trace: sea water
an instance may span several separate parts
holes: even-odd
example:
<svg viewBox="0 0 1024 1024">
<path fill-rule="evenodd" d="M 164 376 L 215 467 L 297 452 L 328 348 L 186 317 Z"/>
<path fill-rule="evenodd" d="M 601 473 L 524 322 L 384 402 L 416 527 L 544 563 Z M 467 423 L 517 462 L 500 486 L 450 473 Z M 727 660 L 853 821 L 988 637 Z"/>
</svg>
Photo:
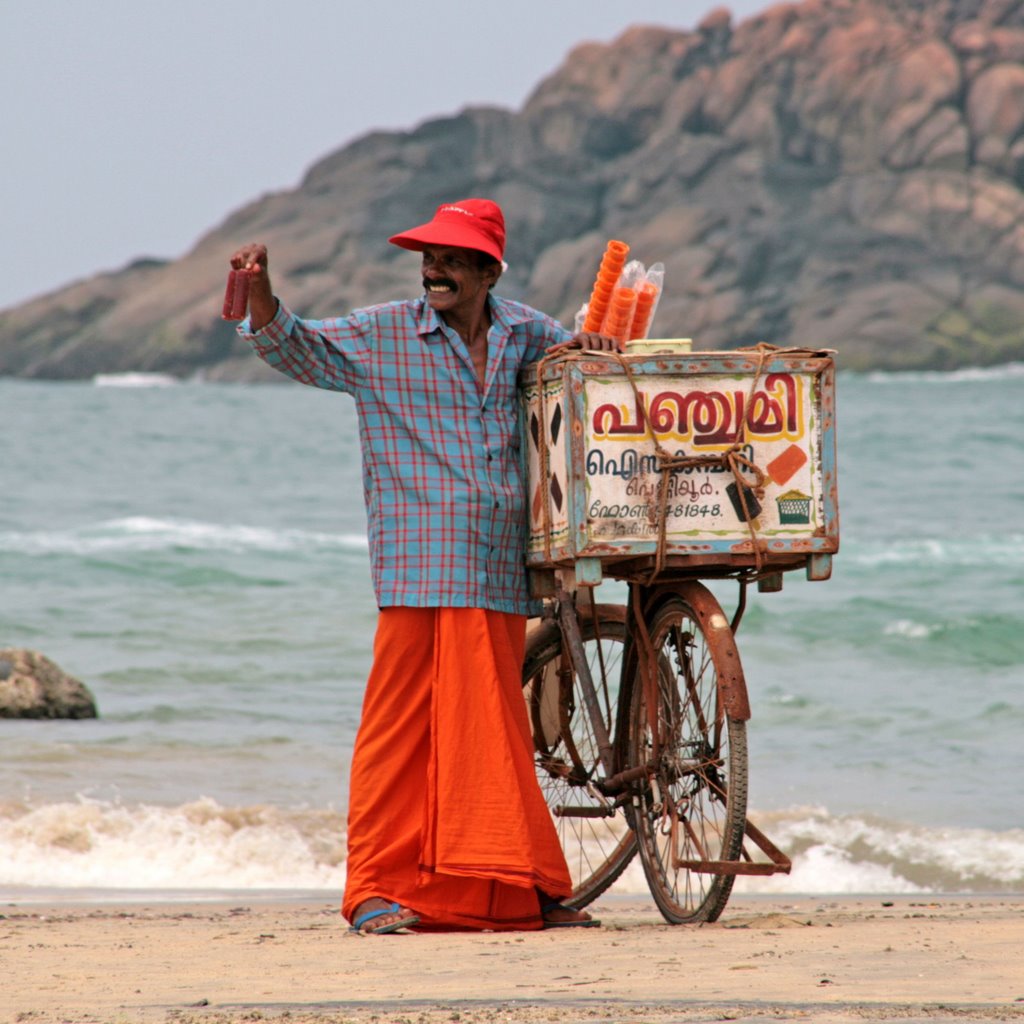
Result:
<svg viewBox="0 0 1024 1024">
<path fill-rule="evenodd" d="M 344 880 L 347 773 L 374 629 L 355 414 L 350 398 L 289 384 L 250 386 L 175 381 L 158 375 L 114 376 L 74 384 L 0 380 L 0 646 L 33 647 L 85 682 L 96 696 L 101 717 L 87 721 L 0 721 L 0 896 L 57 890 L 341 890 Z M 740 880 L 737 892 L 1024 892 L 1024 365 L 950 373 L 838 375 L 840 546 L 831 581 L 811 583 L 791 572 L 780 594 L 752 594 L 738 637 L 754 714 L 749 724 L 751 816 L 794 860 L 792 875 Z M 618 891 L 646 891 L 636 866 L 618 884 Z M 735 583 L 713 585 L 729 613 L 736 602 Z"/>
</svg>

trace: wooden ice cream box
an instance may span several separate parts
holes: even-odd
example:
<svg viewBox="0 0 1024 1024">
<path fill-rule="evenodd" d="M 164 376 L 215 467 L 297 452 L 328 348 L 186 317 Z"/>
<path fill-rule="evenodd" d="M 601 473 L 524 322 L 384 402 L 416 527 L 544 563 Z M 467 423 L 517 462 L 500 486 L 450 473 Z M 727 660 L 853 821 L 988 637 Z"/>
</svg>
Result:
<svg viewBox="0 0 1024 1024">
<path fill-rule="evenodd" d="M 755 350 L 631 355 L 571 351 L 523 368 L 519 380 L 522 441 L 529 500 L 528 567 L 534 570 L 573 568 L 580 582 L 597 582 L 604 576 L 631 578 L 657 567 L 658 571 L 714 576 L 749 568 L 766 577 L 802 567 L 811 579 L 828 579 L 839 539 L 835 423 L 835 367 L 830 353 L 759 346 Z"/>
</svg>

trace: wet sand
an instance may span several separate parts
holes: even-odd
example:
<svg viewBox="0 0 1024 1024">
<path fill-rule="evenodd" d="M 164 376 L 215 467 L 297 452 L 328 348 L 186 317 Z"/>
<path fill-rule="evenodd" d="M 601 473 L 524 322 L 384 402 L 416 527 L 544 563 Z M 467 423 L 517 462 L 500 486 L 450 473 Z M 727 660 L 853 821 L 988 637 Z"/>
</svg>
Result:
<svg viewBox="0 0 1024 1024">
<path fill-rule="evenodd" d="M 176 902 L 138 899 L 134 902 L 0 902 L 0 1021 L 39 1024 L 62 1022 L 242 1022 L 404 1022 L 408 1024 L 630 1021 L 638 1024 L 719 1020 L 874 1021 L 1024 1020 L 1024 904 L 1015 897 L 869 897 L 835 898 L 734 897 L 717 924 L 670 928 L 647 899 L 607 897 L 592 907 L 605 924 L 601 929 L 554 930 L 534 933 L 418 934 L 366 937 L 348 933 L 334 903 L 319 898 Z"/>
</svg>

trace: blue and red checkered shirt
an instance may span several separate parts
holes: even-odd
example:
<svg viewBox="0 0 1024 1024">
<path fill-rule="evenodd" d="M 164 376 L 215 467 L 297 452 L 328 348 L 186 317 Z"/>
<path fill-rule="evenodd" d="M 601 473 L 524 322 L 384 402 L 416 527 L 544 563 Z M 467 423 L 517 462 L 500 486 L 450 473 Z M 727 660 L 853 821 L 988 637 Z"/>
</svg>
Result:
<svg viewBox="0 0 1024 1024">
<path fill-rule="evenodd" d="M 445 324 L 423 298 L 374 306 L 322 321 L 299 319 L 282 304 L 273 320 L 253 335 L 246 320 L 238 327 L 265 363 L 307 385 L 351 393 L 357 403 L 373 584 L 379 606 L 472 607 L 523 614 L 536 612 L 536 603 L 529 600 L 524 562 L 526 511 L 518 429 L 516 378 L 521 365 L 538 360 L 548 347 L 572 337 L 557 321 L 527 306 L 491 295 L 486 382 L 482 392 L 468 350 L 457 333 Z"/>
</svg>

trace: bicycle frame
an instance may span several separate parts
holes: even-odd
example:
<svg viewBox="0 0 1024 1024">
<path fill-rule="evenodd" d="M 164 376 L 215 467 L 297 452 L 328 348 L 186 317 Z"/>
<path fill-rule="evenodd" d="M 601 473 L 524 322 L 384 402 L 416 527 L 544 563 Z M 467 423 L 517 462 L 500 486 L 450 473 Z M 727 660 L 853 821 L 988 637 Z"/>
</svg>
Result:
<svg viewBox="0 0 1024 1024">
<path fill-rule="evenodd" d="M 724 651 L 726 669 L 716 673 L 722 711 L 735 721 L 746 722 L 751 718 L 749 699 L 733 635 L 746 604 L 746 580 L 740 580 L 740 598 L 731 623 L 708 591 L 694 578 L 681 578 L 652 585 L 630 582 L 625 647 L 619 682 L 620 692 L 627 692 L 633 678 L 639 678 L 652 742 L 651 757 L 641 764 L 630 764 L 622 735 L 628 724 L 629 708 L 621 704 L 613 735 L 606 729 L 596 684 L 586 659 L 576 606 L 578 590 L 559 585 L 555 595 L 558 625 L 564 640 L 563 651 L 569 663 L 565 671 L 576 674 L 589 722 L 598 743 L 603 778 L 587 777 L 587 782 L 617 805 L 630 799 L 635 786 L 656 786 L 661 755 L 659 726 L 656 720 L 659 664 L 646 623 L 651 611 L 667 599 L 684 595 L 704 630 L 712 633 Z M 790 871 L 791 861 L 744 815 L 744 837 L 768 859 L 755 861 L 744 846 L 736 859 L 671 856 L 671 867 L 713 876 L 762 875 Z M 677 813 L 671 801 L 667 801 L 665 832 L 673 852 L 679 848 L 679 829 L 685 830 L 687 843 L 700 849 L 700 841 L 689 821 Z M 615 811 L 567 807 L 558 809 L 563 814 L 594 817 Z M 717 787 L 717 797 L 724 803 L 727 794 L 721 787 Z M 694 697 L 692 678 L 687 680 L 690 698 Z M 577 761 L 576 769 L 584 773 L 586 767 Z M 593 606 L 593 589 L 588 588 Z"/>
</svg>

